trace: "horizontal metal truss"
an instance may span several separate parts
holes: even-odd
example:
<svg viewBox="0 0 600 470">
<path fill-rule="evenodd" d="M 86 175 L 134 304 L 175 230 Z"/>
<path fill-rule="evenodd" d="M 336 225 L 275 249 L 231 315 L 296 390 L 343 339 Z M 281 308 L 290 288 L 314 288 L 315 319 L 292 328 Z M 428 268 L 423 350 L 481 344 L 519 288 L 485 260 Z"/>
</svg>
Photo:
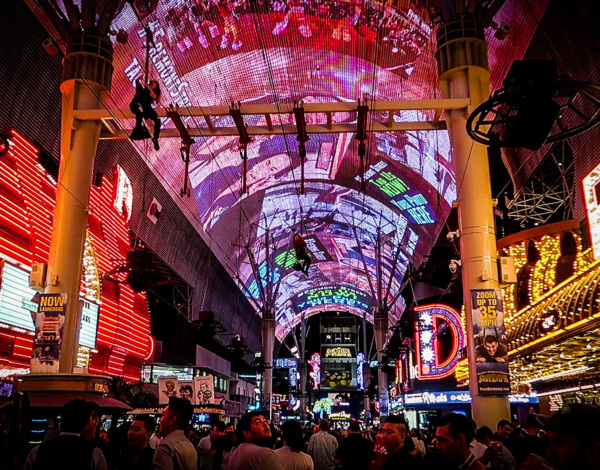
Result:
<svg viewBox="0 0 600 470">
<path fill-rule="evenodd" d="M 369 121 L 369 132 L 386 132 L 432 130 L 446 130 L 446 123 L 440 119 L 444 110 L 464 109 L 470 105 L 470 99 L 441 99 L 432 100 L 379 101 L 368 102 L 370 114 L 376 113 L 379 117 Z M 178 109 L 178 113 L 184 120 L 188 117 L 194 118 L 194 125 L 189 126 L 190 137 L 233 136 L 240 136 L 236 126 L 221 126 L 214 124 L 217 118 L 229 116 L 230 107 L 226 106 L 215 106 L 213 107 L 183 107 Z M 307 124 L 307 134 L 348 133 L 356 132 L 356 123 L 334 123 L 336 114 L 357 112 L 357 102 L 339 102 L 337 103 L 308 103 L 303 106 L 308 123 L 316 119 L 310 119 L 310 114 L 326 114 L 326 124 Z M 297 134 L 297 127 L 293 124 L 277 124 L 272 116 L 293 115 L 294 104 L 290 103 L 277 104 L 256 104 L 240 106 L 242 116 L 264 116 L 266 126 L 247 126 L 248 135 L 266 135 Z M 117 124 L 119 120 L 134 119 L 133 113 L 128 109 L 93 109 L 73 111 L 73 118 L 80 121 L 101 120 L 105 124 L 99 139 L 126 139 L 131 133 L 131 129 L 123 129 Z M 432 120 L 404 122 L 395 122 L 394 117 L 398 111 L 423 110 L 435 111 Z M 177 129 L 167 128 L 161 131 L 161 138 L 180 138 Z M 156 108 L 159 117 L 166 117 L 166 108 Z M 381 115 L 387 113 L 387 119 L 381 120 Z M 289 122 L 295 122 L 290 116 Z"/>
<path fill-rule="evenodd" d="M 574 160 L 568 142 L 564 141 L 555 145 L 548 153 L 542 163 L 529 180 L 517 194 L 508 206 L 508 216 L 513 219 L 519 221 L 520 225 L 524 227 L 528 224 L 542 225 L 552 220 L 568 220 L 572 218 L 573 208 L 572 192 L 574 177 Z"/>
</svg>

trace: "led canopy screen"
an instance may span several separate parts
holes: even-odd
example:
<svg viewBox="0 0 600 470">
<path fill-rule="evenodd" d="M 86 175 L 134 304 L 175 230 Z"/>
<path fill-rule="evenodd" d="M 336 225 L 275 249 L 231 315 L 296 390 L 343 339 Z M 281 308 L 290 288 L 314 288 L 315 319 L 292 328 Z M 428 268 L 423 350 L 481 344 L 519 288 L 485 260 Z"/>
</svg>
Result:
<svg viewBox="0 0 600 470">
<path fill-rule="evenodd" d="M 192 197 L 179 197 L 184 175 L 179 139 L 162 139 L 158 153 L 146 142 L 135 143 L 138 150 L 246 294 L 257 306 L 262 302 L 261 291 L 271 284 L 276 292 L 275 305 L 280 338 L 297 323 L 301 313 L 309 316 L 325 309 L 339 309 L 370 317 L 381 295 L 394 299 L 409 261 L 418 266 L 434 242 L 458 193 L 447 131 L 368 132 L 365 161 L 361 162 L 354 133 L 309 134 L 304 169 L 305 194 L 300 194 L 301 166 L 296 133 L 284 132 L 253 136 L 247 147 L 247 191 L 243 194 L 243 165 L 238 136 L 211 135 L 211 128 L 235 125 L 230 116 L 208 119 L 183 115 L 184 124 L 202 134 L 191 148 L 189 175 Z M 144 72 L 146 34 L 144 24 L 153 32 L 154 43 L 150 49 L 150 77 L 158 79 L 162 90 L 161 105 L 198 106 L 204 107 L 254 104 L 315 103 L 346 103 L 439 98 L 435 53 L 435 34 L 429 20 L 427 2 L 402 0 L 391 5 L 372 1 L 282 1 L 174 0 L 125 3 L 111 28 L 129 32 L 127 45 L 115 43 L 115 68 L 111 97 L 105 105 L 126 110 L 133 94 L 135 82 Z M 308 277 L 292 268 L 295 258 L 291 242 L 294 232 L 303 234 L 314 261 Z M 244 116 L 247 126 L 281 126 L 295 123 L 293 115 L 273 114 Z M 494 49 L 512 57 L 521 54 L 533 31 L 522 27 L 520 43 L 510 42 L 510 51 L 490 41 L 490 63 L 496 64 Z M 384 292 L 377 292 L 375 240 L 382 240 Z M 392 122 L 432 120 L 433 112 L 407 111 L 394 114 Z M 332 124 L 356 124 L 357 112 L 331 114 Z M 327 114 L 307 114 L 307 124 L 327 126 Z M 387 123 L 391 117 L 386 113 L 370 113 L 367 128 L 375 121 Z M 522 14 L 510 1 L 498 15 L 503 17 Z M 402 298 L 392 311 L 392 320 L 403 311 Z M 132 129 L 133 121 L 119 120 L 122 127 Z M 366 192 L 360 192 L 361 177 L 365 180 Z M 173 127 L 167 118 L 162 126 Z"/>
</svg>

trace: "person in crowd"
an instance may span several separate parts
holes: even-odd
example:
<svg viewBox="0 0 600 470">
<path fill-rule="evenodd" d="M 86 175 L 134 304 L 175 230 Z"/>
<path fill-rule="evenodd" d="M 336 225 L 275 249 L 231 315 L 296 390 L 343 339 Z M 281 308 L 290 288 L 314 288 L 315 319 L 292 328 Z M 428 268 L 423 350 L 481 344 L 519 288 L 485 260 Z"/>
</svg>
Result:
<svg viewBox="0 0 600 470">
<path fill-rule="evenodd" d="M 414 428 L 410 432 L 410 436 L 412 440 L 415 447 L 413 454 L 417 457 L 423 457 L 426 453 L 426 447 L 421 435 L 420 431 Z"/>
<path fill-rule="evenodd" d="M 273 450 L 262 446 L 266 442 L 270 441 L 271 437 L 271 431 L 267 420 L 263 412 L 257 411 L 244 414 L 238 424 L 236 432 L 240 443 L 229 459 L 229 462 L 225 470 L 284 470 L 282 463 Z"/>
<path fill-rule="evenodd" d="M 155 451 L 150 447 L 149 442 L 156 425 L 155 420 L 149 416 L 144 415 L 136 418 L 132 423 L 129 429 L 127 436 L 128 449 L 120 458 L 117 466 L 117 470 L 151 470 Z"/>
<path fill-rule="evenodd" d="M 300 423 L 292 420 L 288 420 L 283 424 L 281 428 L 283 436 L 283 442 L 284 446 L 275 451 L 281 462 L 285 470 L 314 470 L 314 465 L 311 457 L 302 451 L 303 442 L 302 427 Z"/>
<path fill-rule="evenodd" d="M 219 421 L 214 428 L 216 431 L 213 436 L 211 443 L 210 453 L 210 457 L 212 461 L 212 468 L 218 470 L 222 469 L 223 452 L 224 454 L 225 429 L 226 427 L 224 422 Z"/>
<path fill-rule="evenodd" d="M 531 453 L 524 462 L 523 469 L 528 470 L 600 470 L 600 408 L 591 405 L 574 403 L 567 405 L 560 411 L 551 416 L 537 415 L 548 436 L 548 446 L 545 459 L 541 456 Z"/>
<path fill-rule="evenodd" d="M 541 423 L 534 414 L 529 414 L 526 421 L 523 429 L 524 433 L 520 438 L 515 440 L 513 453 L 515 457 L 517 465 L 517 469 L 521 469 L 526 458 L 531 453 L 541 456 L 545 456 L 547 447 L 547 438 L 539 436 L 542 425 Z"/>
<path fill-rule="evenodd" d="M 497 429 L 496 436 L 497 440 L 503 443 L 509 441 L 513 432 L 513 427 L 511 423 L 507 420 L 503 419 L 497 423 Z"/>
<path fill-rule="evenodd" d="M 24 470 L 60 469 L 65 470 L 107 470 L 105 457 L 100 449 L 85 441 L 81 435 L 82 431 L 89 425 L 91 418 L 91 407 L 89 403 L 80 399 L 74 399 L 64 404 L 61 414 L 62 418 L 60 428 L 60 435 L 56 438 L 33 448 L 29 454 L 24 466 Z"/>
<path fill-rule="evenodd" d="M 162 440 L 163 438 L 160 433 L 160 429 L 157 429 L 154 433 L 150 439 L 149 444 L 151 448 L 156 449 Z"/>
<path fill-rule="evenodd" d="M 231 423 L 227 424 L 225 431 L 226 434 L 230 433 L 234 433 L 235 432 L 235 428 L 233 424 L 234 423 Z"/>
<path fill-rule="evenodd" d="M 199 469 L 202 470 L 208 470 L 212 469 L 212 459 L 210 455 L 212 442 L 217 432 L 216 426 L 211 429 L 208 435 L 204 437 L 200 440 L 198 445 L 196 449 L 198 457 Z"/>
<path fill-rule="evenodd" d="M 348 436 L 340 442 L 335 455 L 336 464 L 340 466 L 342 470 L 368 470 L 370 467 L 370 462 L 375 459 L 373 447 L 373 443 L 369 440 L 362 436 L 360 424 L 357 420 L 352 420 L 349 425 L 348 430 Z"/>
<path fill-rule="evenodd" d="M 315 470 L 335 470 L 335 454 L 338 444 L 336 438 L 329 434 L 329 422 L 322 418 L 319 422 L 319 432 L 313 435 L 309 442 L 307 452 L 313 459 Z"/>
<path fill-rule="evenodd" d="M 197 456 L 196 451 L 193 446 L 185 436 L 184 431 L 192 418 L 193 408 L 189 400 L 176 397 L 171 397 L 167 406 L 164 411 L 160 421 L 160 426 L 159 430 L 163 439 L 156 449 L 153 461 L 153 470 L 197 470 Z"/>
<path fill-rule="evenodd" d="M 478 458 L 481 463 L 494 469 L 511 470 L 517 470 L 515 458 L 511 452 L 495 438 L 495 435 L 491 428 L 484 426 L 477 430 L 475 436 L 477 441 L 487 447 L 486 448 L 483 454 Z"/>
<path fill-rule="evenodd" d="M 223 457 L 222 465 L 223 469 L 227 468 L 231 456 L 237 447 L 238 441 L 237 434 L 234 432 L 226 432 L 225 439 Z"/>
<path fill-rule="evenodd" d="M 147 83 L 141 78 L 137 80 L 135 96 L 130 103 L 130 110 L 135 115 L 136 121 L 136 125 L 130 136 L 131 140 L 142 140 L 148 138 L 149 134 L 143 123 L 143 119 L 149 119 L 153 124 L 154 128 L 152 138 L 151 136 L 156 152 L 160 149 L 158 140 L 161 128 L 161 122 L 156 111 L 152 106 L 153 103 L 157 103 L 160 99 L 161 91 L 157 80 L 151 80 Z"/>
<path fill-rule="evenodd" d="M 389 416 L 386 421 L 382 429 L 381 440 L 383 449 L 379 448 L 375 450 L 375 458 L 371 466 L 371 470 L 395 470 L 399 469 L 406 470 L 414 470 L 418 469 L 416 458 L 405 449 L 405 442 L 408 432 L 408 427 L 404 419 L 400 416 Z"/>
<path fill-rule="evenodd" d="M 448 413 L 440 418 L 437 423 L 437 427 L 435 436 L 436 448 L 442 453 L 454 464 L 458 466 L 460 470 L 484 470 L 485 466 L 480 461 L 476 459 L 471 450 L 470 444 L 474 436 L 474 430 L 471 421 L 465 416 L 454 413 Z"/>
</svg>

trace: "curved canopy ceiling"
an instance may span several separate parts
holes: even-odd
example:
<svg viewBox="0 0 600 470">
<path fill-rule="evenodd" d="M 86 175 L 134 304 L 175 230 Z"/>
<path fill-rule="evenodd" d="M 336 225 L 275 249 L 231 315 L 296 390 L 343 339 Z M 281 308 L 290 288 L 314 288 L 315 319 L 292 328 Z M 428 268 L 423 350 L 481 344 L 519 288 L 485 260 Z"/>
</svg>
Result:
<svg viewBox="0 0 600 470">
<path fill-rule="evenodd" d="M 302 314 L 310 315 L 326 309 L 338 309 L 372 317 L 377 288 L 394 297 L 409 262 L 418 265 L 432 247 L 456 197 L 457 185 L 447 131 L 417 131 L 399 133 L 370 133 L 367 145 L 367 193 L 359 192 L 360 168 L 358 145 L 353 134 L 314 134 L 306 144 L 305 194 L 300 194 L 300 164 L 296 134 L 256 136 L 248 146 L 248 192 L 242 195 L 242 164 L 237 137 L 206 137 L 192 146 L 190 170 L 191 197 L 180 197 L 184 169 L 177 139 L 162 140 L 160 152 L 151 151 L 151 143 L 135 143 L 140 152 L 250 299 L 259 301 L 262 293 L 249 260 L 249 247 L 263 285 L 276 291 L 277 335 L 281 340 Z M 163 93 L 161 105 L 204 106 L 258 104 L 355 102 L 359 99 L 376 100 L 426 99 L 439 97 L 433 29 L 427 14 L 427 2 L 396 1 L 395 6 L 366 1 L 188 0 L 159 1 L 151 14 L 142 14 L 142 21 L 153 30 L 155 45 L 151 53 L 151 76 L 159 79 Z M 107 107 L 126 108 L 145 60 L 144 29 L 128 1 L 111 26 L 129 32 L 128 45 L 115 43 L 115 69 L 112 92 Z M 513 23 L 514 37 L 501 43 L 490 37 L 492 77 L 503 76 L 512 59 L 521 57 L 533 32 L 533 25 L 515 0 L 505 5 L 498 16 Z M 292 234 L 301 231 L 314 257 L 309 277 L 293 270 Z M 382 240 L 381 288 L 377 286 L 375 244 L 378 232 Z M 433 117 L 418 111 L 404 111 L 393 117 L 398 121 L 418 121 Z M 189 128 L 207 129 L 207 123 L 201 118 L 185 118 Z M 356 123 L 356 113 L 336 114 L 337 122 Z M 264 125 L 264 115 L 245 118 L 249 125 Z M 390 314 L 393 322 L 403 310 L 401 297 Z M 273 116 L 273 126 L 289 123 L 288 115 Z M 326 123 L 326 116 L 310 115 L 313 124 Z M 387 123 L 387 112 L 369 117 Z M 219 124 L 234 125 L 228 115 Z M 265 235 L 269 233 L 268 251 Z"/>
</svg>

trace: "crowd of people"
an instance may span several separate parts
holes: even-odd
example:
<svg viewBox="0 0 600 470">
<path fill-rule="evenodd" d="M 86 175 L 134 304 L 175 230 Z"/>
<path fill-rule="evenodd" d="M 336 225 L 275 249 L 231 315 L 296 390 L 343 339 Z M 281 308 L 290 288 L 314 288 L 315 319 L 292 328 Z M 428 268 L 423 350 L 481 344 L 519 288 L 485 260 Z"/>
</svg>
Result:
<svg viewBox="0 0 600 470">
<path fill-rule="evenodd" d="M 570 404 L 551 416 L 530 414 L 522 427 L 505 420 L 498 422 L 496 431 L 486 426 L 478 427 L 473 420 L 461 414 L 451 413 L 442 415 L 431 429 L 423 433 L 415 429 L 410 430 L 402 415 L 389 416 L 379 428 L 363 429 L 358 421 L 352 421 L 343 432 L 330 429 L 328 421 L 322 419 L 315 427 L 303 427 L 297 420 L 286 420 L 279 428 L 270 423 L 267 412 L 255 411 L 243 415 L 235 427 L 221 422 L 215 423 L 208 435 L 202 436 L 190 426 L 194 408 L 188 400 L 172 396 L 162 415 L 157 428 L 153 418 L 144 414 L 123 425 L 121 435 L 127 438 L 109 448 L 99 435 L 100 411 L 97 405 L 78 399 L 66 403 L 63 408 L 60 429 L 48 433 L 43 443 L 31 450 L 23 469 L 160 470 L 480 470 L 600 470 L 600 408 L 583 404 Z"/>
</svg>

